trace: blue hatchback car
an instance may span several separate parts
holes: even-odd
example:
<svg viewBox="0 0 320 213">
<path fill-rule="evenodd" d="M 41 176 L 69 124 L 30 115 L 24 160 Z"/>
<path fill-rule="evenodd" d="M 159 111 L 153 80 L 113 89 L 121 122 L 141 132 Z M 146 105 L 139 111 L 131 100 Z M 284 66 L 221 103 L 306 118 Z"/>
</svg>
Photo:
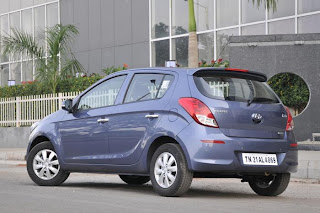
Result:
<svg viewBox="0 0 320 213">
<path fill-rule="evenodd" d="M 64 101 L 62 109 L 48 116 L 40 122 L 33 125 L 27 150 L 27 168 L 29 176 L 36 184 L 49 186 L 62 184 L 72 172 L 109 173 L 118 174 L 123 181 L 129 184 L 144 184 L 151 180 L 154 190 L 159 194 L 165 196 L 179 196 L 187 192 L 194 177 L 203 178 L 239 178 L 244 182 L 248 182 L 251 188 L 259 195 L 274 196 L 281 194 L 288 186 L 290 179 L 290 173 L 297 171 L 297 145 L 293 133 L 293 120 L 289 111 L 266 83 L 267 77 L 263 74 L 245 70 L 226 68 L 204 68 L 192 69 L 170 68 L 147 68 L 122 71 L 110 75 L 96 83 L 86 90 L 73 100 Z"/>
</svg>

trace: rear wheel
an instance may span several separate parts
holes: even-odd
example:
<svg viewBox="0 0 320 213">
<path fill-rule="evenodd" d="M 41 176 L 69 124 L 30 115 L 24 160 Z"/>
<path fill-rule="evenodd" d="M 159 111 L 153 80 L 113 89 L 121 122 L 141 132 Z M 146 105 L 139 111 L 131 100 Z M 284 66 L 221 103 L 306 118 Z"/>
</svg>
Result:
<svg viewBox="0 0 320 213">
<path fill-rule="evenodd" d="M 68 172 L 61 169 L 57 155 L 51 143 L 47 141 L 48 142 L 43 142 L 35 146 L 30 152 L 28 156 L 27 163 L 27 170 L 30 177 L 36 184 L 43 186 L 54 186 L 62 184 L 69 176 Z"/>
<path fill-rule="evenodd" d="M 183 152 L 179 145 L 170 143 L 171 144 L 165 144 L 159 147 L 155 152 L 152 158 L 150 166 L 150 176 L 153 187 L 155 191 L 159 194 L 163 196 L 180 196 L 187 192 L 191 184 L 193 177 L 193 172 L 189 171 L 187 166 L 187 162 Z"/>
<path fill-rule="evenodd" d="M 126 183 L 130 185 L 142 185 L 150 181 L 150 177 L 146 176 L 129 175 L 119 175 L 119 176 L 121 179 L 122 180 Z"/>
<path fill-rule="evenodd" d="M 253 191 L 259 195 L 264 196 L 275 196 L 279 195 L 285 191 L 290 181 L 290 173 L 280 173 L 282 174 L 278 174 L 275 176 L 261 177 L 255 178 L 249 181 L 249 184 Z"/>
</svg>

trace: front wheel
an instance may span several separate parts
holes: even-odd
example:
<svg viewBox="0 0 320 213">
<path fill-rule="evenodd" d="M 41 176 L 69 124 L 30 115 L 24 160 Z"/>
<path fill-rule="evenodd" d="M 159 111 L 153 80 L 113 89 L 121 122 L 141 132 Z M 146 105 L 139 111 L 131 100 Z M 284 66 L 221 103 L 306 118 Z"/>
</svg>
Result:
<svg viewBox="0 0 320 213">
<path fill-rule="evenodd" d="M 290 181 L 290 173 L 281 173 L 274 176 L 262 177 L 258 177 L 253 179 L 249 181 L 249 184 L 253 191 L 257 194 L 263 196 L 275 196 L 279 195 L 285 191 Z"/>
<path fill-rule="evenodd" d="M 129 175 L 119 175 L 119 176 L 121 179 L 122 180 L 126 183 L 130 185 L 142 185 L 150 181 L 150 177 L 146 176 Z"/>
<path fill-rule="evenodd" d="M 156 150 L 152 157 L 150 165 L 150 176 L 153 188 L 159 194 L 163 196 L 180 196 L 187 192 L 191 184 L 193 177 L 193 172 L 189 171 L 187 165 L 186 159 L 182 150 L 178 144 L 169 143 L 161 146 Z"/>
<path fill-rule="evenodd" d="M 30 177 L 36 184 L 43 186 L 54 186 L 62 184 L 69 176 L 69 172 L 65 171 L 61 169 L 57 155 L 51 143 L 47 141 L 48 142 L 43 142 L 35 146 L 30 152 L 28 156 L 27 163 L 27 170 Z"/>
</svg>

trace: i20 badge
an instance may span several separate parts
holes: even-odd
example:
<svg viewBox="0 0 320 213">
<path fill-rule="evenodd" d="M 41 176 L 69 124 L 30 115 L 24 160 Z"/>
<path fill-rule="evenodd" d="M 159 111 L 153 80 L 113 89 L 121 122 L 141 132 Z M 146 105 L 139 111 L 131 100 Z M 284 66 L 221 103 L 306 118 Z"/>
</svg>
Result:
<svg viewBox="0 0 320 213">
<path fill-rule="evenodd" d="M 253 122 L 256 124 L 258 124 L 262 122 L 263 118 L 261 114 L 257 113 L 253 113 L 251 117 Z"/>
</svg>

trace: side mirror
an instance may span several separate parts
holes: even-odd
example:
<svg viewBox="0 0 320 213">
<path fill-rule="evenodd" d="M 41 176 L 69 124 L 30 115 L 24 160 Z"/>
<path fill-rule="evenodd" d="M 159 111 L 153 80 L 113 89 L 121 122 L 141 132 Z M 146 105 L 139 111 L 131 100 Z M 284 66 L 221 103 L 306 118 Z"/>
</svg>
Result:
<svg viewBox="0 0 320 213">
<path fill-rule="evenodd" d="M 63 101 L 62 105 L 62 109 L 68 111 L 70 113 L 72 113 L 73 109 L 72 108 L 72 99 L 68 99 L 64 101 Z"/>
</svg>

